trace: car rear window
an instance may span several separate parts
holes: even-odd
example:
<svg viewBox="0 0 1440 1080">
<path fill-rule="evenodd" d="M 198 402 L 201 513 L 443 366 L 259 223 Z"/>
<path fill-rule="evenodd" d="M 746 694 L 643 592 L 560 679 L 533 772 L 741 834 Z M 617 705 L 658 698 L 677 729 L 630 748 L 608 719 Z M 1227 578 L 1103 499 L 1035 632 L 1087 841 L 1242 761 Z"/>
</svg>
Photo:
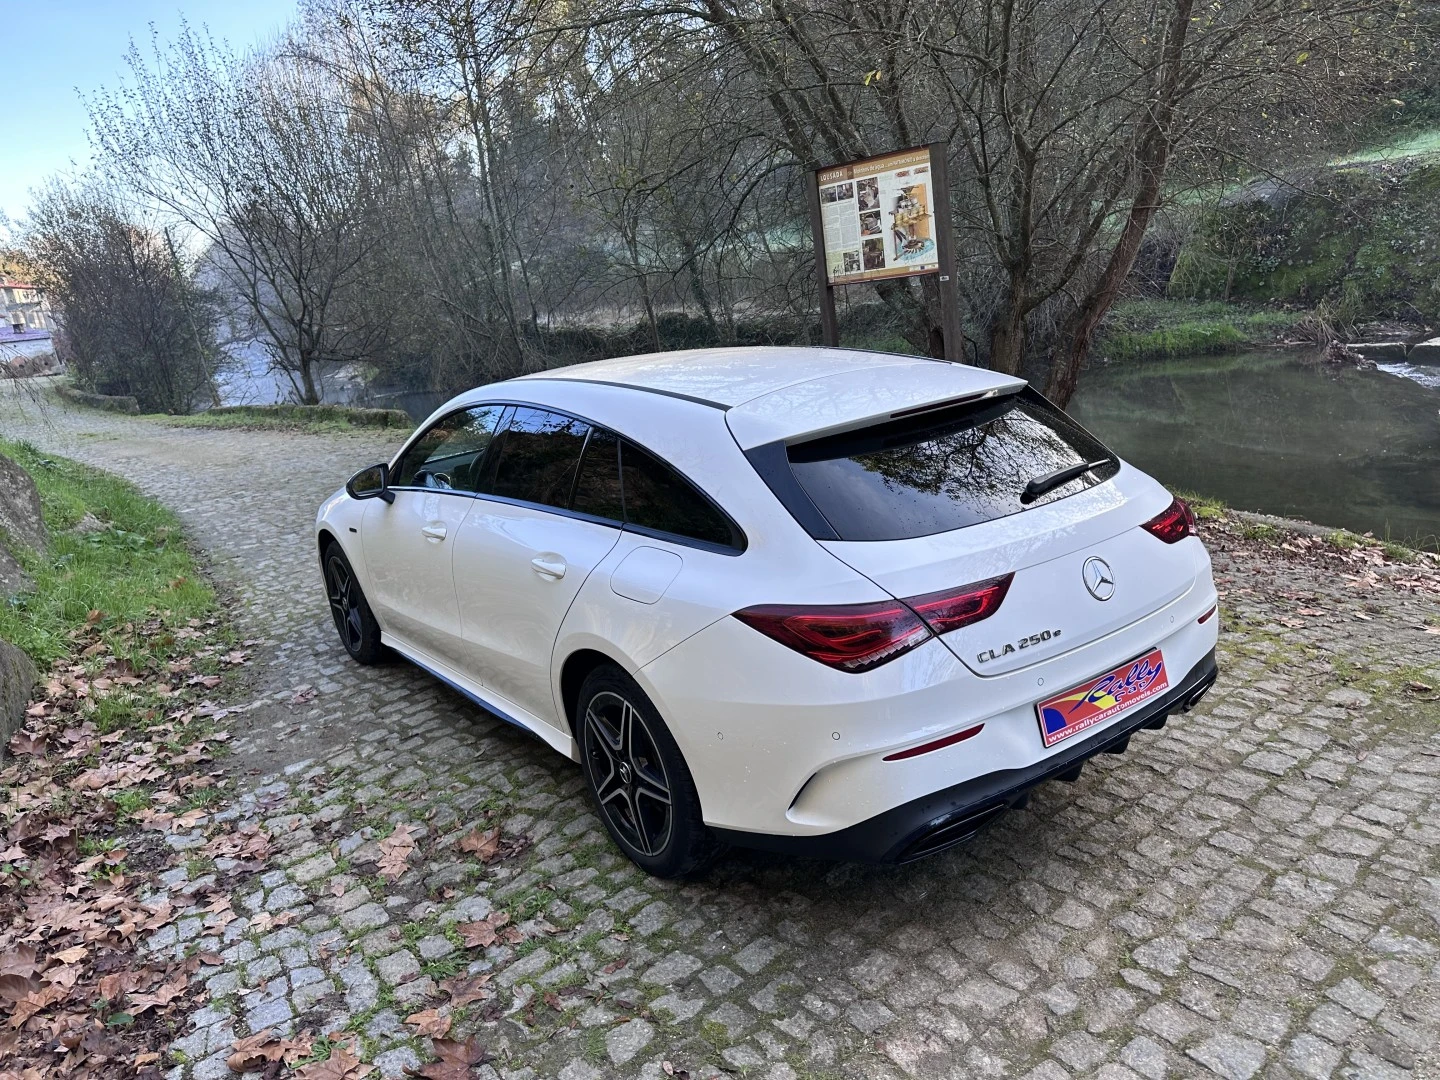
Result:
<svg viewBox="0 0 1440 1080">
<path fill-rule="evenodd" d="M 925 536 L 990 521 L 1062 499 L 1110 478 L 1118 471 L 1118 461 L 1101 443 L 1031 389 L 998 400 L 949 408 L 791 446 L 787 451 L 794 478 L 842 540 L 881 541 Z M 1025 503 L 1021 495 L 1031 481 L 1066 468 L 1103 459 L 1105 463 Z"/>
</svg>

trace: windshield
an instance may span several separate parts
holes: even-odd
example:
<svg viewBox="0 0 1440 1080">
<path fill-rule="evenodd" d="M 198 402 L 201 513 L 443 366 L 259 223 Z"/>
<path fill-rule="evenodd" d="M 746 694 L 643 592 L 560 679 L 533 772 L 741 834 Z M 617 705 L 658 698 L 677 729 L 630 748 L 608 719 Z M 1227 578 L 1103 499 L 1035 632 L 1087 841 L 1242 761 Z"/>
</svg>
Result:
<svg viewBox="0 0 1440 1080">
<path fill-rule="evenodd" d="M 948 531 L 1019 513 L 1066 497 L 1110 478 L 1118 471 L 1118 460 L 1100 443 L 1033 390 L 1028 388 L 1002 399 L 948 409 L 791 446 L 787 452 L 794 477 L 842 540 L 872 541 L 902 539 Z M 1099 464 L 1027 501 L 1021 499 L 1032 480 L 1089 462 Z"/>
</svg>

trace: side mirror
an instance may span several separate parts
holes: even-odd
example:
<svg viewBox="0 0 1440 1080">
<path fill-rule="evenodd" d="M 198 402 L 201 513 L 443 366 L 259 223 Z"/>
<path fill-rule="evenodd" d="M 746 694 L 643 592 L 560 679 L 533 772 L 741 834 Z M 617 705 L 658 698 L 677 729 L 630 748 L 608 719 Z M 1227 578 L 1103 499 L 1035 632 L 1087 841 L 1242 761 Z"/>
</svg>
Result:
<svg viewBox="0 0 1440 1080">
<path fill-rule="evenodd" d="M 395 493 L 389 489 L 389 467 L 387 463 L 381 463 L 362 470 L 350 478 L 346 485 L 346 492 L 352 498 L 358 500 L 380 498 L 388 504 L 395 501 Z"/>
</svg>

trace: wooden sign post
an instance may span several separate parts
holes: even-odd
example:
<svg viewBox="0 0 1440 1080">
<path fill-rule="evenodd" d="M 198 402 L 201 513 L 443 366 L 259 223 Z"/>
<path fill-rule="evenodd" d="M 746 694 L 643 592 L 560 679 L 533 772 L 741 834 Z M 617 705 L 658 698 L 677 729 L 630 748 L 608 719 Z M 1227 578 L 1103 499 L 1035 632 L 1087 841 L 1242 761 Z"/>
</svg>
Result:
<svg viewBox="0 0 1440 1080">
<path fill-rule="evenodd" d="M 938 274 L 944 359 L 963 363 L 964 357 L 948 198 L 949 188 L 947 155 L 943 142 L 813 171 L 807 190 L 815 246 L 823 344 L 839 346 L 834 290 L 839 287 L 901 277 Z"/>
</svg>

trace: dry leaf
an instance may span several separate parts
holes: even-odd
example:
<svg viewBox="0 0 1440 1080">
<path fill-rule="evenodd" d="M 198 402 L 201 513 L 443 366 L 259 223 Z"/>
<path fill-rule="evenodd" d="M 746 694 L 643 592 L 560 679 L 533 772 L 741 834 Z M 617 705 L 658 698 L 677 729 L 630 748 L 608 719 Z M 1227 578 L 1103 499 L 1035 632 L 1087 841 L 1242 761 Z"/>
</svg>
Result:
<svg viewBox="0 0 1440 1080">
<path fill-rule="evenodd" d="M 498 826 L 488 831 L 481 831 L 478 827 L 461 837 L 458 844 L 461 851 L 475 854 L 484 862 L 490 862 L 499 856 L 501 830 Z"/>
<path fill-rule="evenodd" d="M 455 928 L 461 935 L 467 948 L 484 948 L 494 944 L 502 937 L 500 931 L 510 920 L 508 912 L 498 911 L 484 919 L 455 925 Z M 512 928 L 510 932 L 504 935 L 506 939 L 518 941 L 521 935 Z"/>
<path fill-rule="evenodd" d="M 471 1066 L 486 1063 L 491 1058 L 476 1037 L 472 1036 L 463 1043 L 448 1039 L 436 1039 L 432 1045 L 438 1060 L 418 1069 L 406 1068 L 407 1075 L 433 1080 L 472 1080 Z"/>
<path fill-rule="evenodd" d="M 409 1015 L 404 1022 L 417 1028 L 417 1034 L 422 1037 L 439 1038 L 447 1035 L 451 1027 L 452 1019 L 449 1015 L 441 1015 L 436 1009 L 429 1009 Z"/>
<path fill-rule="evenodd" d="M 301 1067 L 293 1073 L 295 1080 L 358 1080 L 374 1071 L 374 1066 L 363 1064 L 351 1050 L 343 1045 L 332 1050 L 330 1055 L 326 1060 L 312 1063 Z"/>
<path fill-rule="evenodd" d="M 439 985 L 440 989 L 450 995 L 450 1005 L 456 1008 L 471 1003 L 488 999 L 492 994 L 486 987 L 492 976 L 489 972 L 472 976 L 455 976 L 442 980 Z"/>
<path fill-rule="evenodd" d="M 404 874 L 408 859 L 415 849 L 415 843 L 409 825 L 402 823 L 397 826 L 390 836 L 378 842 L 382 857 L 379 860 L 379 874 L 389 880 L 394 881 Z"/>
<path fill-rule="evenodd" d="M 15 733 L 10 740 L 9 745 L 10 751 L 17 756 L 24 755 L 43 757 L 46 749 L 46 740 L 44 736 L 37 736 L 23 730 Z"/>
</svg>

